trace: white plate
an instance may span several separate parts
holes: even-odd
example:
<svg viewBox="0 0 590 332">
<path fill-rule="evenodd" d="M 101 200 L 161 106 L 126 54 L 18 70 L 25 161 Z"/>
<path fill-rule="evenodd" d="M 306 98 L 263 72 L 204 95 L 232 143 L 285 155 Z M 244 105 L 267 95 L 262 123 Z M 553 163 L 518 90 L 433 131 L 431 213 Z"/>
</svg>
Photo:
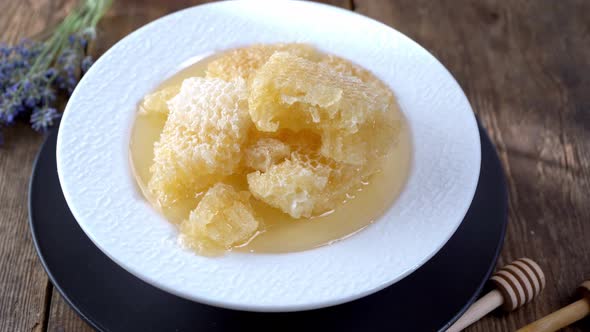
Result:
<svg viewBox="0 0 590 332">
<path fill-rule="evenodd" d="M 399 280 L 421 266 L 443 246 L 461 223 L 474 195 L 480 168 L 480 144 L 476 121 L 464 93 L 450 74 L 432 55 L 401 33 L 366 17 L 333 7 L 305 2 L 271 1 L 244 1 L 215 3 L 186 9 L 154 21 L 121 40 L 100 58 L 81 81 L 68 102 L 60 127 L 57 148 L 57 162 L 60 181 L 70 209 L 83 230 L 99 248 L 122 267 L 150 284 L 187 299 L 223 307 L 256 311 L 291 311 L 323 307 L 349 301 L 377 291 Z M 144 96 L 193 57 L 245 45 L 277 42 L 309 42 L 324 51 L 348 58 L 373 72 L 391 86 L 408 121 L 413 143 L 413 164 L 408 182 L 399 199 L 375 224 L 348 239 L 318 249 L 286 254 L 255 254 L 233 253 L 217 258 L 201 257 L 176 245 L 177 230 L 153 210 L 136 189 L 130 169 L 128 147 L 137 104 Z"/>
</svg>

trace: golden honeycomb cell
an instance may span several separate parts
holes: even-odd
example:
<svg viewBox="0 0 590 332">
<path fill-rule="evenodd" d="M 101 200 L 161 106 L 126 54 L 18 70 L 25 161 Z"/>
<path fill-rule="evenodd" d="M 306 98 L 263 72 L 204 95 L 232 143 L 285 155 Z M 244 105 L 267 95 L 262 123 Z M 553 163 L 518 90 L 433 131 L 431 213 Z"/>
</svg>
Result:
<svg viewBox="0 0 590 332">
<path fill-rule="evenodd" d="M 241 48 L 230 51 L 219 58 L 211 62 L 207 67 L 206 77 L 211 77 L 220 78 L 229 81 L 239 78 L 248 81 L 253 73 L 263 65 L 274 52 L 279 51 L 284 51 L 301 57 L 313 59 L 318 56 L 313 47 L 304 44 L 291 43 L 289 44 L 255 45 L 245 48 Z"/>
<path fill-rule="evenodd" d="M 179 84 L 174 86 L 168 87 L 145 96 L 140 106 L 140 110 L 141 114 L 156 114 L 167 115 L 169 111 L 168 107 L 167 102 L 177 95 L 180 90 Z"/>
<path fill-rule="evenodd" d="M 273 165 L 265 172 L 258 171 L 248 174 L 247 179 L 250 192 L 258 199 L 272 206 L 281 210 L 294 218 L 311 217 L 314 211 L 316 199 L 324 190 L 328 182 L 331 170 L 327 167 L 323 165 L 307 165 L 297 160 L 288 159 L 280 163 Z"/>
<path fill-rule="evenodd" d="M 206 78 L 191 78 L 184 81 L 178 95 L 168 102 L 170 112 L 159 141 L 154 145 L 154 163 L 150 170 L 152 175 L 148 187 L 162 206 L 166 206 L 180 199 L 193 196 L 224 176 L 232 174 L 240 162 L 242 146 L 247 137 L 247 133 L 251 123 L 247 110 L 246 98 L 247 92 L 243 81 L 226 82 L 220 79 Z"/>
<path fill-rule="evenodd" d="M 245 162 L 246 166 L 255 170 L 266 171 L 273 165 L 286 158 L 290 153 L 290 147 L 285 143 L 275 138 L 260 138 L 252 145 L 247 147 L 245 151 Z"/>
<path fill-rule="evenodd" d="M 330 144 L 341 144 L 332 138 L 336 136 L 345 138 L 356 134 L 369 123 L 374 123 L 379 113 L 391 112 L 394 107 L 391 95 L 351 74 L 337 71 L 325 63 L 318 63 L 284 52 L 275 52 L 263 66 L 253 75 L 248 103 L 251 117 L 258 130 L 272 132 L 282 129 L 288 129 L 297 131 L 306 129 L 331 138 L 322 141 L 322 155 L 337 161 L 352 164 L 361 165 L 369 159 L 370 149 L 362 146 L 351 146 L 352 154 L 343 153 L 341 148 Z M 353 137 L 346 138 L 349 145 L 367 140 L 371 141 L 380 136 L 366 135 L 357 138 Z M 367 147 L 374 144 L 367 142 Z"/>
<path fill-rule="evenodd" d="M 252 237 L 259 228 L 259 221 L 255 218 L 253 209 L 249 201 L 251 194 L 246 191 L 237 192 L 232 186 L 221 183 L 217 183 L 207 191 L 195 209 L 190 214 L 188 218 L 179 225 L 182 236 L 181 241 L 200 252 L 206 252 L 216 248 L 228 249 L 235 245 L 243 243 Z"/>
<path fill-rule="evenodd" d="M 359 187 L 364 177 L 355 167 L 335 162 L 319 155 L 310 155 L 294 152 L 288 159 L 278 164 L 273 165 L 265 172 L 258 171 L 248 174 L 247 179 L 250 192 L 259 200 L 288 214 L 294 218 L 309 217 L 327 212 L 346 199 L 346 194 Z"/>
</svg>

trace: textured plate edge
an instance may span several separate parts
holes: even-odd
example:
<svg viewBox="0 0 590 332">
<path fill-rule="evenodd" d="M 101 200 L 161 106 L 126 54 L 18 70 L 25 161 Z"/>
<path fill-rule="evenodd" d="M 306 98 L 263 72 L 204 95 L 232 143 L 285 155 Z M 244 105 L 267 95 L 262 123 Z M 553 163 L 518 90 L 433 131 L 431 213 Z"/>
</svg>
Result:
<svg viewBox="0 0 590 332">
<path fill-rule="evenodd" d="M 400 281 L 416 271 L 437 254 L 449 241 L 459 228 L 471 205 L 477 189 L 478 181 L 474 181 L 471 193 L 471 200 L 465 202 L 461 220 L 440 244 L 437 248 L 423 258 L 421 262 L 409 268 L 395 278 L 372 289 L 345 298 L 341 297 L 337 300 L 322 300 L 311 305 L 307 304 L 287 304 L 275 309 L 266 305 L 260 305 L 244 304 L 240 302 L 231 302 L 214 300 L 210 297 L 197 296 L 193 294 L 184 293 L 163 283 L 157 279 L 148 278 L 146 274 L 140 273 L 129 265 L 105 250 L 98 240 L 97 242 L 91 232 L 87 232 L 83 224 L 78 223 L 82 229 L 92 242 L 96 246 L 109 258 L 136 277 L 151 285 L 180 297 L 193 301 L 229 309 L 262 312 L 278 312 L 312 310 L 352 301 L 382 290 Z M 314 6 L 327 7 L 351 15 L 360 15 L 365 19 L 392 31 L 413 44 L 435 60 L 446 73 L 458 90 L 472 112 L 471 104 L 460 84 L 445 65 L 427 49 L 403 33 L 391 27 L 360 13 L 321 3 L 313 3 Z M 475 127 L 475 133 L 481 142 L 476 116 L 472 114 L 470 123 Z M 214 6 L 215 2 L 191 7 L 171 13 L 160 18 L 188 10 L 195 7 L 208 6 Z M 481 143 L 479 147 L 478 159 L 479 169 L 481 169 Z M 134 33 L 155 23 L 155 20 L 139 28 Z M 61 183 L 62 177 L 58 167 L 58 174 Z M 66 188 L 64 195 L 68 202 L 68 197 Z M 284 0 L 288 2 L 303 2 L 294 0 Z M 57 152 L 57 159 L 59 165 L 60 154 Z M 61 136 L 58 135 L 58 143 Z M 110 48 L 105 54 L 111 51 Z M 269 0 L 259 0 L 263 2 Z M 75 216 L 75 211 L 71 211 Z"/>
</svg>

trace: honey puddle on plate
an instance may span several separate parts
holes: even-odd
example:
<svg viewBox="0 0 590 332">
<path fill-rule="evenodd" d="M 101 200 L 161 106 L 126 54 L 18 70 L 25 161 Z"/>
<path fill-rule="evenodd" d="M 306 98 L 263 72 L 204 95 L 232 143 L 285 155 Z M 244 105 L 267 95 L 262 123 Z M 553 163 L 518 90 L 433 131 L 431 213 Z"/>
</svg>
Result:
<svg viewBox="0 0 590 332">
<path fill-rule="evenodd" d="M 403 123 L 393 149 L 382 159 L 377 167 L 379 171 L 369 177 L 359 190 L 332 211 L 311 218 L 296 219 L 253 198 L 252 203 L 255 213 L 265 225 L 264 230 L 248 242 L 232 249 L 236 251 L 266 253 L 281 253 L 305 250 L 329 244 L 354 234 L 378 219 L 396 200 L 404 186 L 408 176 L 411 160 L 411 143 L 407 125 Z M 141 191 L 152 206 L 159 206 L 148 193 L 147 186 L 151 176 L 150 171 L 154 156 L 154 144 L 159 138 L 166 121 L 166 117 L 156 114 L 138 114 L 132 132 L 130 147 L 131 166 Z M 160 85 L 157 90 L 180 84 L 186 77 L 203 77 L 208 63 L 220 55 L 215 55 L 204 59 L 180 71 Z M 159 209 L 167 219 L 177 225 L 189 216 L 190 211 L 195 209 L 202 195 L 194 198 L 178 202 L 169 207 Z M 240 190 L 248 190 L 248 185 L 243 177 L 231 177 L 223 181 Z"/>
</svg>

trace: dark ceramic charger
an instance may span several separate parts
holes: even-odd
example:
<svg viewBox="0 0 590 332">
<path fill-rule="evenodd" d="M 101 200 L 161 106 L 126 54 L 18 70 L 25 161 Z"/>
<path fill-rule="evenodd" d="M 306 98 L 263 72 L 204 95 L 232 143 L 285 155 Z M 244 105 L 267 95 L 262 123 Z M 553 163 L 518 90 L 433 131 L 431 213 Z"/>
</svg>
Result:
<svg viewBox="0 0 590 332">
<path fill-rule="evenodd" d="M 32 176 L 29 195 L 30 225 L 34 242 L 41 261 L 54 286 L 81 317 L 99 331 L 241 331 L 245 330 L 264 331 L 433 331 L 444 330 L 465 311 L 482 289 L 493 270 L 503 241 L 507 222 L 507 193 L 504 175 L 497 154 L 485 131 L 480 127 L 482 162 L 479 181 L 474 199 L 460 227 L 449 241 L 434 257 L 412 274 L 382 291 L 352 302 L 323 309 L 292 313 L 256 313 L 223 309 L 189 301 L 167 293 L 138 279 L 114 263 L 96 247 L 80 228 L 69 210 L 62 193 L 57 174 L 55 153 L 57 130 L 50 133 L 38 155 Z"/>
</svg>

